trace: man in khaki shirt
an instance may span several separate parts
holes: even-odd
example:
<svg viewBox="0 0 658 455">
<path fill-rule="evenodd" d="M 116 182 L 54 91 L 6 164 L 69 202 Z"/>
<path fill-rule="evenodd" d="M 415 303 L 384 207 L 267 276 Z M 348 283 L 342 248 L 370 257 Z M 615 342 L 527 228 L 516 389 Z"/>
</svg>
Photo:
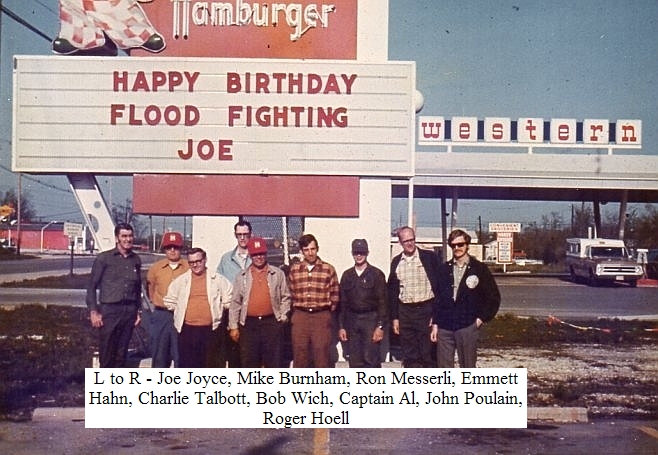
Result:
<svg viewBox="0 0 658 455">
<path fill-rule="evenodd" d="M 153 311 L 147 315 L 148 325 L 150 336 L 150 345 L 152 356 L 152 368 L 169 368 L 173 362 L 177 367 L 178 359 L 178 336 L 173 323 L 173 313 L 165 307 L 163 300 L 172 281 L 189 269 L 187 261 L 183 259 L 181 255 L 183 244 L 183 239 L 181 234 L 177 232 L 169 232 L 164 234 L 161 247 L 167 256 L 152 265 L 147 272 L 147 294 L 153 305 Z"/>
</svg>

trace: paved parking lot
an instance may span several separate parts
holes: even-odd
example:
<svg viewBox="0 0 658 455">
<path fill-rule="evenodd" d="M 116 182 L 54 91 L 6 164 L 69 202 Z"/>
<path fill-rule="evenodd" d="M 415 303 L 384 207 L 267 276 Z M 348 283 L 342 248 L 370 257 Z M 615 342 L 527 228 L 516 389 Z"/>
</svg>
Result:
<svg viewBox="0 0 658 455">
<path fill-rule="evenodd" d="M 64 415 L 59 418 L 44 418 L 22 423 L 0 422 L 0 453 L 16 455 L 65 454 L 127 454 L 154 455 L 171 451 L 187 455 L 204 455 L 211 453 L 253 455 L 260 454 L 324 454 L 377 454 L 424 454 L 434 453 L 459 455 L 488 454 L 582 454 L 603 453 L 607 454 L 652 455 L 658 453 L 658 421 L 603 420 L 577 424 L 532 423 L 525 429 L 380 429 L 376 430 L 346 429 L 335 430 L 289 429 L 268 430 L 251 429 L 85 429 L 80 416 Z M 393 426 L 396 415 L 390 415 Z"/>
</svg>

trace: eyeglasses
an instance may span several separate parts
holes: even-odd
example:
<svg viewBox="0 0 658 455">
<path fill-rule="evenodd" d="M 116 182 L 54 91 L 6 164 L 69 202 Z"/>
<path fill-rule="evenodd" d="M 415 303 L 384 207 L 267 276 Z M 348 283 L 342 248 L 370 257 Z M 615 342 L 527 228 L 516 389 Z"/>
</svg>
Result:
<svg viewBox="0 0 658 455">
<path fill-rule="evenodd" d="M 235 233 L 235 236 L 239 238 L 250 238 L 251 234 L 252 233 Z"/>
<path fill-rule="evenodd" d="M 168 245 L 163 248 L 166 250 L 171 250 L 171 249 L 175 250 L 179 250 L 180 248 L 180 247 L 173 245 Z"/>
<path fill-rule="evenodd" d="M 465 242 L 459 242 L 457 243 L 451 243 L 450 246 L 453 249 L 457 248 L 461 248 L 467 245 L 467 243 Z"/>
<path fill-rule="evenodd" d="M 400 243 L 405 244 L 415 242 L 416 239 L 414 238 L 409 238 L 411 239 L 401 240 Z"/>
<path fill-rule="evenodd" d="M 201 264 L 206 259 L 199 259 L 201 260 L 192 261 L 188 261 L 189 266 L 195 266 Z"/>
</svg>

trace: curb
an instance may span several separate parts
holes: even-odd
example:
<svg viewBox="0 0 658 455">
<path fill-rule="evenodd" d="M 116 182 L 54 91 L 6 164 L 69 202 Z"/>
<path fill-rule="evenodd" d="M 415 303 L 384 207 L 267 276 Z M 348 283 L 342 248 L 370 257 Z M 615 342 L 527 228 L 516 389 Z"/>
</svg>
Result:
<svg viewBox="0 0 658 455">
<path fill-rule="evenodd" d="M 563 408 L 559 407 L 539 407 L 537 408 L 528 408 L 527 417 L 528 421 L 547 421 L 559 423 L 587 423 L 588 421 L 587 408 L 571 407 L 567 407 Z"/>
<path fill-rule="evenodd" d="M 646 278 L 648 279 L 641 279 L 637 281 L 637 287 L 658 287 L 658 280 L 654 279 L 650 279 Z"/>
<path fill-rule="evenodd" d="M 48 277 L 61 277 L 70 275 L 70 269 L 64 270 L 53 270 L 38 272 L 14 273 L 0 275 L 0 284 L 19 282 L 26 280 L 33 280 Z M 73 268 L 73 275 L 80 275 L 90 273 L 90 267 L 81 267 L 79 268 Z"/>
<path fill-rule="evenodd" d="M 70 420 L 71 421 L 85 421 L 85 407 L 73 408 L 61 408 L 49 407 L 47 408 L 36 408 L 32 415 L 32 422 L 39 423 L 39 422 L 58 421 Z"/>
<path fill-rule="evenodd" d="M 563 408 L 557 407 L 530 407 L 527 412 L 527 421 L 546 421 L 558 423 L 588 423 L 587 408 L 567 407 Z M 33 413 L 31 421 L 34 423 L 55 422 L 60 421 L 83 422 L 85 419 L 85 409 L 82 407 L 78 408 L 36 408 Z"/>
</svg>

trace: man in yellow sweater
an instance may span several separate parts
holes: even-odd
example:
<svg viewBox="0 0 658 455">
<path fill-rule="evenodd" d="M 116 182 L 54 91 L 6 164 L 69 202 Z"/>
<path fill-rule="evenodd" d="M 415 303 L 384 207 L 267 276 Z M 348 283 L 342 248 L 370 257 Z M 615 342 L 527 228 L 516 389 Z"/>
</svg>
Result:
<svg viewBox="0 0 658 455">
<path fill-rule="evenodd" d="M 163 299 L 171 282 L 177 277 L 186 272 L 189 268 L 186 260 L 182 258 L 183 236 L 178 232 L 167 232 L 162 239 L 162 247 L 166 257 L 153 264 L 149 269 L 147 275 L 147 288 L 148 296 L 153 304 L 152 313 L 145 312 L 143 316 L 148 322 L 150 337 L 150 344 L 153 368 L 169 368 L 173 360 L 175 366 L 178 366 L 178 335 L 173 324 L 173 314 L 165 307 Z"/>
</svg>

